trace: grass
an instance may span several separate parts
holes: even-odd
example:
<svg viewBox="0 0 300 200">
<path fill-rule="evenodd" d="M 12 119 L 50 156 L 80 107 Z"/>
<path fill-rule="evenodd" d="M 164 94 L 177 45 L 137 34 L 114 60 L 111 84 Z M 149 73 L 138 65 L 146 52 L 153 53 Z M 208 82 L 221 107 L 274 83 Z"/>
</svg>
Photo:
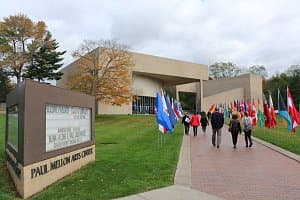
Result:
<svg viewBox="0 0 300 200">
<path fill-rule="evenodd" d="M 154 116 L 114 116 L 108 115 L 98 117 L 95 124 L 96 140 L 96 161 L 88 165 L 82 169 L 64 178 L 33 197 L 32 199 L 110 199 L 138 193 L 166 186 L 173 184 L 174 177 L 179 154 L 182 137 L 183 127 L 177 124 L 173 135 L 167 135 L 165 144 L 161 147 L 158 146 L 158 131 Z M 0 199 L 14 199 L 18 198 L 11 181 L 4 166 L 4 115 L 0 115 L 0 160 L 1 164 L 0 173 Z"/>
<path fill-rule="evenodd" d="M 277 119 L 278 125 L 276 128 L 261 128 L 255 127 L 252 132 L 253 136 L 254 136 L 268 142 L 287 150 L 296 154 L 300 155 L 300 130 L 299 126 L 296 132 L 292 132 L 288 131 L 286 127 L 287 127 L 286 123 L 280 118 Z"/>
</svg>

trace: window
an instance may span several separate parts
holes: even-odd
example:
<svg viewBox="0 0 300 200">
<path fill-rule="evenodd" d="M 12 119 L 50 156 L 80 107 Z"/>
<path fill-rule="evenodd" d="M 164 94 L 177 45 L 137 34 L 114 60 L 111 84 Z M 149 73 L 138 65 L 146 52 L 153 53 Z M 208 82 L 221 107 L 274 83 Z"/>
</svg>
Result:
<svg viewBox="0 0 300 200">
<path fill-rule="evenodd" d="M 135 100 L 133 101 L 132 106 L 132 113 L 135 114 L 155 114 L 155 97 L 141 96 L 137 96 Z"/>
</svg>

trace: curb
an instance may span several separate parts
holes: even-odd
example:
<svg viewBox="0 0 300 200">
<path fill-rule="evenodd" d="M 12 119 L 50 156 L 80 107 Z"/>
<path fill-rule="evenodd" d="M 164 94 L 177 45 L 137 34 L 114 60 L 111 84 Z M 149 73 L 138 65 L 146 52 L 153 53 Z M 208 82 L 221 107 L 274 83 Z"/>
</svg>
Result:
<svg viewBox="0 0 300 200">
<path fill-rule="evenodd" d="M 295 160 L 295 161 L 300 163 L 300 156 L 298 155 L 281 148 L 272 144 L 257 138 L 253 136 L 252 135 L 253 140 L 273 150 L 278 152 L 279 153 L 292 159 Z"/>
<path fill-rule="evenodd" d="M 190 136 L 188 135 L 183 135 L 182 143 L 181 146 L 180 153 L 178 161 L 175 175 L 174 182 L 175 185 L 180 185 L 188 187 L 190 187 L 192 186 L 191 181 L 191 168 L 190 149 Z"/>
</svg>

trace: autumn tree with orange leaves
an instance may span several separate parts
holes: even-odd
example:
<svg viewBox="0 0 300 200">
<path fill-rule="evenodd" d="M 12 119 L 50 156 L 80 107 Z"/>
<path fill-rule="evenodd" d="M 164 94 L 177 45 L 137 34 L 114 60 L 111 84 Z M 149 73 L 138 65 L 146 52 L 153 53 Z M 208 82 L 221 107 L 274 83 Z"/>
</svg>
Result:
<svg viewBox="0 0 300 200">
<path fill-rule="evenodd" d="M 62 65 L 60 62 L 64 59 L 61 57 L 65 52 L 57 52 L 58 44 L 47 29 L 45 22 L 42 21 L 34 22 L 25 15 L 20 13 L 21 14 L 12 15 L 3 19 L 0 23 L 0 69 L 7 71 L 10 77 L 15 77 L 18 84 L 24 78 L 34 79 L 39 81 L 48 80 L 59 80 L 63 73 L 57 71 Z"/>
<path fill-rule="evenodd" d="M 128 47 L 113 40 L 85 40 L 73 54 L 74 57 L 79 59 L 75 62 L 76 68 L 68 77 L 67 80 L 66 87 L 72 89 L 92 95 L 96 97 L 96 101 L 99 101 L 114 105 L 122 105 L 127 104 L 132 101 L 131 80 L 132 80 L 131 71 L 134 64 L 131 53 L 127 51 Z"/>
</svg>

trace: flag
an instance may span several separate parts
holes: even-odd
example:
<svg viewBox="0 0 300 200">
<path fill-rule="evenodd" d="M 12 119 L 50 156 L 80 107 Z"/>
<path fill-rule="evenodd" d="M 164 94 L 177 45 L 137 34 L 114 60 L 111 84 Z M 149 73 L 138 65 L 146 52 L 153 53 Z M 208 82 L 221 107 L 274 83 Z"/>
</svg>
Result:
<svg viewBox="0 0 300 200">
<path fill-rule="evenodd" d="M 227 104 L 225 102 L 224 107 L 224 117 L 225 119 L 229 119 L 229 112 Z"/>
<path fill-rule="evenodd" d="M 244 102 L 242 99 L 240 106 L 240 112 L 242 113 L 242 117 L 245 111 L 245 107 Z"/>
<path fill-rule="evenodd" d="M 249 110 L 248 105 L 245 99 L 244 101 L 244 106 L 245 112 L 248 112 Z"/>
<path fill-rule="evenodd" d="M 184 116 L 184 115 L 182 107 L 180 102 L 177 102 L 178 110 L 181 118 L 182 117 Z"/>
<path fill-rule="evenodd" d="M 264 125 L 265 121 L 265 117 L 264 116 L 262 107 L 261 107 L 259 99 L 258 100 L 258 116 L 259 126 L 261 129 Z"/>
<path fill-rule="evenodd" d="M 170 122 L 171 122 L 173 128 L 175 126 L 177 122 L 177 118 L 173 110 L 171 105 L 169 96 L 167 95 L 166 94 L 165 98 L 168 111 L 169 115 Z"/>
<path fill-rule="evenodd" d="M 165 96 L 163 90 L 161 90 L 161 96 L 163 108 L 164 112 L 168 114 L 166 115 L 169 115 L 167 106 Z"/>
<path fill-rule="evenodd" d="M 271 117 L 268 104 L 264 94 L 263 95 L 263 101 L 265 120 L 265 126 L 269 128 L 271 127 Z"/>
<path fill-rule="evenodd" d="M 179 120 L 180 116 L 181 118 L 179 111 L 178 105 L 175 99 L 174 103 L 173 101 L 173 97 L 172 99 L 172 105 L 175 115 L 176 113 L 177 120 Z"/>
<path fill-rule="evenodd" d="M 293 100 L 290 92 L 288 88 L 287 89 L 287 101 L 288 111 L 290 115 L 292 122 L 292 127 L 294 132 L 296 127 L 296 125 L 297 127 L 300 123 L 299 115 L 297 110 L 293 102 Z"/>
<path fill-rule="evenodd" d="M 215 112 L 215 104 L 212 104 L 208 111 L 209 112 L 211 113 Z"/>
<path fill-rule="evenodd" d="M 292 121 L 288 112 L 287 108 L 281 95 L 279 89 L 278 90 L 278 107 L 279 115 L 285 119 L 288 124 L 288 130 L 292 131 L 291 130 L 293 129 L 292 125 Z"/>
<path fill-rule="evenodd" d="M 257 124 L 257 111 L 255 106 L 255 102 L 253 98 L 252 109 L 252 114 L 251 112 L 252 121 L 252 126 L 256 126 Z"/>
<path fill-rule="evenodd" d="M 270 125 L 272 128 L 276 126 L 277 124 L 277 122 L 274 108 L 271 94 L 269 94 L 269 106 L 271 119 L 270 120 Z"/>
<path fill-rule="evenodd" d="M 159 130 L 164 133 L 166 133 L 166 131 L 172 132 L 173 130 L 173 128 L 168 116 L 165 112 L 163 106 L 162 100 L 158 92 L 156 92 L 156 118 L 157 122 L 159 125 Z"/>
</svg>

